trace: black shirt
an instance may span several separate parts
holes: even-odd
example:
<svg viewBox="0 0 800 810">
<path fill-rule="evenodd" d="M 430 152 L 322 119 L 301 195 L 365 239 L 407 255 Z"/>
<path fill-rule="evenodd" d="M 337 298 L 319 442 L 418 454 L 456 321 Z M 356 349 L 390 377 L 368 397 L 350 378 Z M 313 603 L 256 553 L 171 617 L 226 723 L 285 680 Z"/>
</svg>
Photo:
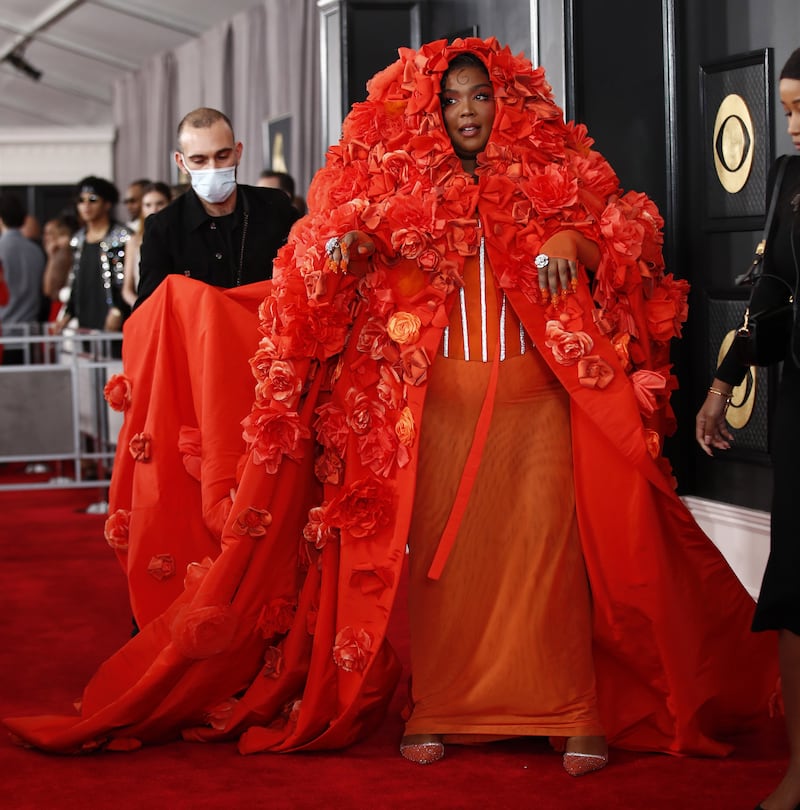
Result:
<svg viewBox="0 0 800 810">
<path fill-rule="evenodd" d="M 110 306 L 107 300 L 106 290 L 103 283 L 99 243 L 84 243 L 81 253 L 74 282 L 74 293 L 72 301 L 75 316 L 81 328 L 102 329 Z"/>
<path fill-rule="evenodd" d="M 194 191 L 190 189 L 165 208 L 146 219 L 141 249 L 140 272 L 137 306 L 151 294 L 168 274 L 180 274 L 217 286 L 227 288 L 271 278 L 273 261 L 280 247 L 286 242 L 291 227 L 299 215 L 286 194 L 276 189 L 238 185 L 236 208 L 232 214 L 220 217 L 209 217 Z"/>
</svg>

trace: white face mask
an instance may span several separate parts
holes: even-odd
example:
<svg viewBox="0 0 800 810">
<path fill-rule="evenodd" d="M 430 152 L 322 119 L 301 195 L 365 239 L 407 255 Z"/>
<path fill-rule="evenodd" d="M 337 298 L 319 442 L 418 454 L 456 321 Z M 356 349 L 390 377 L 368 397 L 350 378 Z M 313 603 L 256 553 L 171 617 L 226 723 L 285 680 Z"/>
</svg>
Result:
<svg viewBox="0 0 800 810">
<path fill-rule="evenodd" d="M 192 187 L 199 197 L 210 203 L 215 204 L 225 201 L 233 192 L 236 186 L 236 180 L 235 176 L 236 166 L 231 167 L 192 171 L 188 172 L 191 178 Z"/>
</svg>

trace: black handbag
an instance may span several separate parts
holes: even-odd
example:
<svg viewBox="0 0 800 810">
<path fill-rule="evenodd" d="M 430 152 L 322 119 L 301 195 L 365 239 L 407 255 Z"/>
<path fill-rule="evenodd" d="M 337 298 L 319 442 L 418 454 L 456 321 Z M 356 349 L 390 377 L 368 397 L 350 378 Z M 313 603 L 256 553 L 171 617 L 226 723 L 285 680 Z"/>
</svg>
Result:
<svg viewBox="0 0 800 810">
<path fill-rule="evenodd" d="M 736 345 L 742 364 L 750 366 L 767 366 L 784 360 L 792 340 L 797 304 L 797 279 L 794 288 L 784 279 L 776 275 L 763 272 L 763 260 L 770 234 L 782 182 L 788 160 L 786 156 L 782 156 L 779 163 L 762 238 L 756 248 L 754 257 L 748 271 L 737 279 L 736 283 L 741 285 L 750 284 L 752 288 L 749 301 L 742 324 L 737 331 Z M 752 303 L 757 290 L 759 300 L 771 303 L 754 311 Z"/>
</svg>

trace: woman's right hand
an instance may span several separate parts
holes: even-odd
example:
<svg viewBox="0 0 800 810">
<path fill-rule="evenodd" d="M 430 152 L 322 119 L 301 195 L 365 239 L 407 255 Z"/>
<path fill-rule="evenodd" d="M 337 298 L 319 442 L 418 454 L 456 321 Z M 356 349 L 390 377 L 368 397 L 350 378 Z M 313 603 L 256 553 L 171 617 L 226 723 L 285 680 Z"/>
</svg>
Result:
<svg viewBox="0 0 800 810">
<path fill-rule="evenodd" d="M 713 456 L 713 449 L 723 450 L 730 448 L 733 435 L 728 426 L 725 416 L 729 402 L 730 392 L 730 386 L 715 379 L 702 406 L 698 412 L 696 418 L 695 433 L 696 439 L 702 450 L 709 456 Z"/>
<path fill-rule="evenodd" d="M 342 268 L 344 272 L 361 277 L 369 271 L 369 258 L 375 251 L 375 243 L 369 235 L 359 230 L 351 230 L 338 239 L 340 246 L 335 247 L 329 256 L 330 260 Z"/>
</svg>

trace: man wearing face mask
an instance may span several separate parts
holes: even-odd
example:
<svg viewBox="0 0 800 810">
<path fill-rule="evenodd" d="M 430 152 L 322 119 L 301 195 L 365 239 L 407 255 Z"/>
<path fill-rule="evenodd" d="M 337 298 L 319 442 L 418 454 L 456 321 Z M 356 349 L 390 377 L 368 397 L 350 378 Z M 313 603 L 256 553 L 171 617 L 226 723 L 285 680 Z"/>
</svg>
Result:
<svg viewBox="0 0 800 810">
<path fill-rule="evenodd" d="M 242 143 L 235 140 L 231 122 L 222 112 L 209 108 L 199 108 L 187 114 L 179 124 L 174 159 L 179 169 L 190 176 L 191 189 L 163 210 L 147 218 L 141 250 L 140 277 L 136 307 L 140 306 L 168 274 L 180 274 L 219 287 L 228 288 L 272 278 L 272 262 L 298 216 L 285 194 L 279 190 L 242 185 L 236 182 L 236 171 L 243 149 Z"/>
</svg>

